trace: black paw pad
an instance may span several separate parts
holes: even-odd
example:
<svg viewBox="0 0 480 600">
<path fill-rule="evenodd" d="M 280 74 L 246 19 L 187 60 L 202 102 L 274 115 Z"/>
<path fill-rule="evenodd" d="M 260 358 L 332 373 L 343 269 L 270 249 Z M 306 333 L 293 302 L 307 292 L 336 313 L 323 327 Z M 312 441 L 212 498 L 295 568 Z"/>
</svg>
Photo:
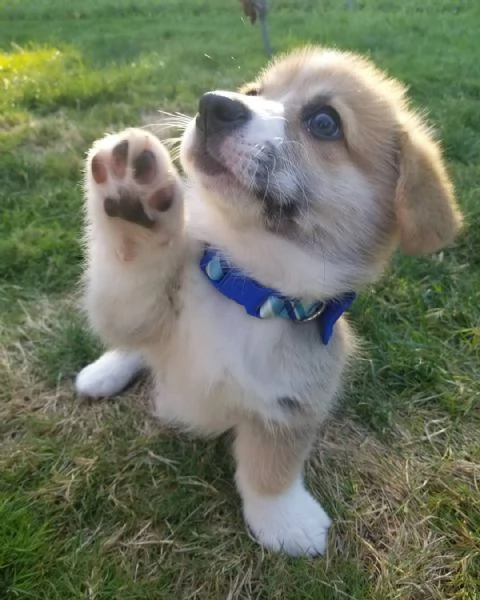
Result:
<svg viewBox="0 0 480 600">
<path fill-rule="evenodd" d="M 92 158 L 91 164 L 91 168 L 92 174 L 94 181 L 98 184 L 102 184 L 107 181 L 108 175 L 107 169 L 103 160 L 97 155 Z"/>
<path fill-rule="evenodd" d="M 123 178 L 125 174 L 128 156 L 129 142 L 126 140 L 120 142 L 113 148 L 112 153 L 112 168 L 113 172 L 116 177 Z"/>
<path fill-rule="evenodd" d="M 146 149 L 141 152 L 135 159 L 133 162 L 134 173 L 134 177 L 137 182 L 143 184 L 148 184 L 152 183 L 156 176 L 157 170 L 156 158 L 154 153 L 150 150 Z"/>
<path fill-rule="evenodd" d="M 140 201 L 134 198 L 125 195 L 117 199 L 109 197 L 105 198 L 104 203 L 104 209 L 106 214 L 110 217 L 116 217 L 141 226 L 150 229 L 155 226 L 155 221 L 147 215 Z"/>
<path fill-rule="evenodd" d="M 149 198 L 148 203 L 153 209 L 160 212 L 164 212 L 168 211 L 171 207 L 174 201 L 175 197 L 175 191 L 173 184 L 155 191 L 153 195 Z"/>
</svg>

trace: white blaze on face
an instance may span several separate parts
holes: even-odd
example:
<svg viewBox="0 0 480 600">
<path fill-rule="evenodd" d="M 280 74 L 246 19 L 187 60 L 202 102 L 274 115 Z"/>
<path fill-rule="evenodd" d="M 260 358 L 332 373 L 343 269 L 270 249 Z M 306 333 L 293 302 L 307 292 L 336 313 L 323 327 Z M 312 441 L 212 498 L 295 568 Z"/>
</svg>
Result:
<svg viewBox="0 0 480 600">
<path fill-rule="evenodd" d="M 261 97 L 255 96 L 245 96 L 239 95 L 239 99 L 246 104 L 251 111 L 253 116 L 245 128 L 244 135 L 249 143 L 261 145 L 267 142 L 275 146 L 283 142 L 285 133 L 284 105 L 278 102 L 267 100 Z"/>
<path fill-rule="evenodd" d="M 285 138 L 285 129 L 284 108 L 283 104 L 255 96 L 249 96 L 231 92 L 217 91 L 217 93 L 239 101 L 246 105 L 251 112 L 251 116 L 247 122 L 237 130 L 228 133 L 219 145 L 220 158 L 230 171 L 242 182 L 248 187 L 252 184 L 254 176 L 257 171 L 257 161 L 262 161 L 262 153 L 283 145 Z"/>
</svg>

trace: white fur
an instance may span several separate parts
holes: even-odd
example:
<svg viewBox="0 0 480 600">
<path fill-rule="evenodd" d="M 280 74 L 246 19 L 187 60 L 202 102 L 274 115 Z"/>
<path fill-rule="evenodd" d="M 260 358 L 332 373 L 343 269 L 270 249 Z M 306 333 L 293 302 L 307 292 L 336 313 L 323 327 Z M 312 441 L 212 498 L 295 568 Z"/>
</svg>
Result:
<svg viewBox="0 0 480 600">
<path fill-rule="evenodd" d="M 276 144 L 280 143 L 284 140 L 285 134 L 285 121 L 284 114 L 285 108 L 283 103 L 255 96 L 245 96 L 238 93 L 226 91 L 216 91 L 215 93 L 234 99 L 238 99 L 252 111 L 253 117 L 247 125 L 245 129 L 244 135 L 250 145 L 258 144 L 259 147 L 267 141 Z"/>
<path fill-rule="evenodd" d="M 98 359 L 83 369 L 78 375 L 75 382 L 75 386 L 77 393 L 81 396 L 86 396 L 94 398 L 99 398 L 112 396 L 121 392 L 139 372 L 145 365 L 144 361 L 136 352 L 128 351 L 112 350 L 104 354 Z"/>
<path fill-rule="evenodd" d="M 306 555 L 312 557 L 319 554 L 324 554 L 326 549 L 328 530 L 331 524 L 331 520 L 321 506 L 305 488 L 301 479 L 297 479 L 290 488 L 281 494 L 272 496 L 259 494 L 243 483 L 237 482 L 243 501 L 243 511 L 246 522 L 260 544 L 271 550 L 278 552 L 283 551 L 292 556 Z"/>
</svg>

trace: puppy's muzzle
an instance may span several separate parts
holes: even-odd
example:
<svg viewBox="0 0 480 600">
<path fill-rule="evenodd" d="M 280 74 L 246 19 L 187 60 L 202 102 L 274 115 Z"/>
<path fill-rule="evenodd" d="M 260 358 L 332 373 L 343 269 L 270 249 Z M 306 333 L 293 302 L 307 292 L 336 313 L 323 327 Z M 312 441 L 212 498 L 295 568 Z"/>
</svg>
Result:
<svg viewBox="0 0 480 600">
<path fill-rule="evenodd" d="M 231 131 L 238 128 L 246 123 L 251 117 L 251 111 L 240 101 L 216 92 L 210 92 L 203 95 L 199 102 L 199 111 L 196 120 L 196 126 L 206 136 Z"/>
</svg>

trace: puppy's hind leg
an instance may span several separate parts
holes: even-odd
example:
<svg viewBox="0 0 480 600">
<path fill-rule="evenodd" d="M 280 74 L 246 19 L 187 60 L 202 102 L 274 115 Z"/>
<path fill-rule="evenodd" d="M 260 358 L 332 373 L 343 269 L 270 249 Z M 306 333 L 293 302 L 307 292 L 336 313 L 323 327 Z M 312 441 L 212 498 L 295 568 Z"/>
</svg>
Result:
<svg viewBox="0 0 480 600">
<path fill-rule="evenodd" d="M 235 442 L 235 453 L 237 461 L 236 483 L 243 501 L 243 510 L 246 523 L 260 544 L 273 551 L 281 551 L 293 556 L 313 556 L 325 553 L 328 531 L 331 521 L 321 506 L 305 488 L 302 476 L 303 465 L 312 443 L 314 431 L 308 427 L 296 430 L 277 426 L 268 427 L 259 421 L 253 419 L 242 423 L 237 428 L 237 436 Z"/>
</svg>

